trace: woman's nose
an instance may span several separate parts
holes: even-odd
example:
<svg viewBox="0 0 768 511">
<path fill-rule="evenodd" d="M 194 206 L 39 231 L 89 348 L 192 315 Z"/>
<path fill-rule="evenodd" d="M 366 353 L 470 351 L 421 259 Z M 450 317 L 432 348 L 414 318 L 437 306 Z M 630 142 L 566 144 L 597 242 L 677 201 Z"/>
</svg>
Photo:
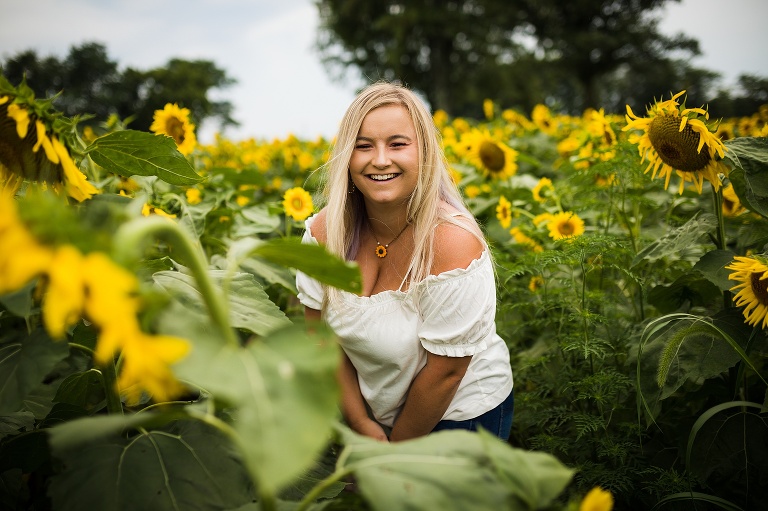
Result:
<svg viewBox="0 0 768 511">
<path fill-rule="evenodd" d="M 373 166 L 379 169 L 383 169 L 391 165 L 391 161 L 388 155 L 386 150 L 382 149 L 377 149 L 372 162 Z"/>
</svg>

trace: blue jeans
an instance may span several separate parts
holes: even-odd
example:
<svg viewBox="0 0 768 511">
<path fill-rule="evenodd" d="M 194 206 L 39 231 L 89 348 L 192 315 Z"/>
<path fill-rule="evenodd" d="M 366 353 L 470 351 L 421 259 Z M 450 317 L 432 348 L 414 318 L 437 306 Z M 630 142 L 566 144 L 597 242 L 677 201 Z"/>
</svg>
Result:
<svg viewBox="0 0 768 511">
<path fill-rule="evenodd" d="M 514 389 L 505 400 L 495 408 L 477 417 L 471 419 L 459 421 L 443 420 L 438 423 L 432 431 L 433 432 L 444 430 L 461 429 L 472 431 L 477 431 L 479 426 L 505 441 L 509 439 L 512 424 L 514 408 Z"/>
</svg>

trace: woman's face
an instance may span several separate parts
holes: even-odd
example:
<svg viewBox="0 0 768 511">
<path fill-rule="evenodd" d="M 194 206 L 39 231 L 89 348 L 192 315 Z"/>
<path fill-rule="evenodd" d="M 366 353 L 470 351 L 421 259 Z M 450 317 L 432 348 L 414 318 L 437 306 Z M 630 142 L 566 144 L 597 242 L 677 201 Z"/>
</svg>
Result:
<svg viewBox="0 0 768 511">
<path fill-rule="evenodd" d="M 383 205 L 400 205 L 406 202 L 416 187 L 419 169 L 419 152 L 414 125 L 406 108 L 400 105 L 386 105 L 374 109 L 365 116 L 356 139 L 349 166 L 353 182 L 363 195 L 367 203 Z"/>
</svg>

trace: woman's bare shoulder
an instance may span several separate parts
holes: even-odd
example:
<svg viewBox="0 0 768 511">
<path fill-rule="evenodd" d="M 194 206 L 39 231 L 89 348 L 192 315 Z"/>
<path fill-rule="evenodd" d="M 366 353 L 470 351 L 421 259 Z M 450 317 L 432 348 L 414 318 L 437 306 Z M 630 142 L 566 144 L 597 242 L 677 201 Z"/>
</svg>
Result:
<svg viewBox="0 0 768 511">
<path fill-rule="evenodd" d="M 485 249 L 485 245 L 470 229 L 470 222 L 466 221 L 467 228 L 448 222 L 440 222 L 435 231 L 435 249 L 432 273 L 437 274 L 459 268 L 467 268 L 472 261 L 479 258 Z M 457 216 L 458 223 L 462 223 L 462 217 Z"/>
<path fill-rule="evenodd" d="M 311 224 L 311 233 L 314 238 L 320 243 L 324 244 L 327 239 L 327 235 L 326 218 L 327 216 L 325 208 L 322 208 L 314 217 Z"/>
</svg>

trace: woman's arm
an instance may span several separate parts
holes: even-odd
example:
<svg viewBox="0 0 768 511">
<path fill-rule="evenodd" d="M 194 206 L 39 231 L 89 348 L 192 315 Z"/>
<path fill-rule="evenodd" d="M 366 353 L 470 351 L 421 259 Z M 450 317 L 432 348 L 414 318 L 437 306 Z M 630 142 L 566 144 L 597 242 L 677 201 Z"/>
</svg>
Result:
<svg viewBox="0 0 768 511">
<path fill-rule="evenodd" d="M 428 434 L 441 419 L 454 396 L 472 358 L 471 356 L 461 357 L 450 357 L 438 355 L 427 352 L 427 363 L 414 380 L 409 390 L 404 406 L 393 427 L 390 437 L 390 441 L 399 441 L 414 438 Z"/>
<path fill-rule="evenodd" d="M 382 427 L 368 416 L 367 408 L 359 387 L 356 370 L 344 351 L 340 349 L 341 359 L 337 375 L 337 379 L 341 389 L 341 410 L 347 424 L 358 433 L 382 441 L 389 441 Z M 321 311 L 305 307 L 305 318 L 308 323 L 321 320 Z"/>
</svg>

